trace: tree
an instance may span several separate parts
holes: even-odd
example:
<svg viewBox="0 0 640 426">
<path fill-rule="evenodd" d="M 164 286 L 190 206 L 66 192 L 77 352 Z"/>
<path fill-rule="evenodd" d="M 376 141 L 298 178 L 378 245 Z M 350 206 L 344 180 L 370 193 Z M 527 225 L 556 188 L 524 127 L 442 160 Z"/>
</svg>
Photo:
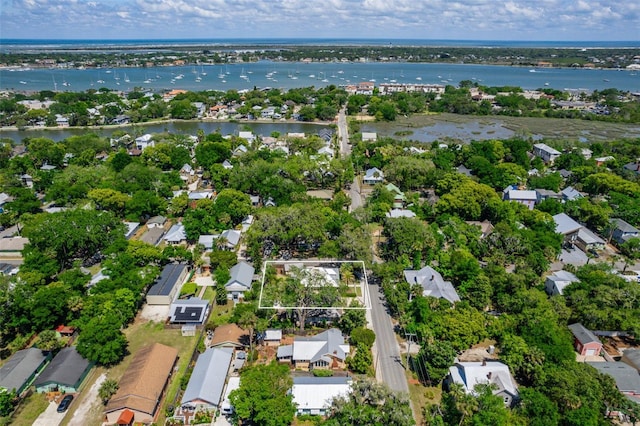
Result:
<svg viewBox="0 0 640 426">
<path fill-rule="evenodd" d="M 353 301 L 350 305 L 350 309 L 346 310 L 340 318 L 339 323 L 339 327 L 345 335 L 350 335 L 356 328 L 363 327 L 366 323 L 366 312 L 360 305 L 357 301 Z"/>
<path fill-rule="evenodd" d="M 328 411 L 328 415 L 325 426 L 342 426 L 349 425 L 353 426 L 366 425 L 405 426 L 415 425 L 408 397 L 402 394 L 391 391 L 385 384 L 368 379 L 362 379 L 354 382 L 352 386 L 352 392 L 345 396 L 334 398 Z"/>
<path fill-rule="evenodd" d="M 10 391 L 0 387 L 0 417 L 7 416 L 12 413 L 17 401 L 17 396 L 15 391 Z"/>
<path fill-rule="evenodd" d="M 221 305 L 225 305 L 227 302 L 227 292 L 225 286 L 231 277 L 228 269 L 222 265 L 215 269 L 214 274 L 215 279 L 216 283 L 216 304 Z"/>
<path fill-rule="evenodd" d="M 77 349 L 78 353 L 87 359 L 102 365 L 112 365 L 117 363 L 123 359 L 126 353 L 127 343 L 126 338 L 120 329 L 122 325 L 121 320 L 114 314 L 108 313 L 92 318 L 82 329 L 78 338 Z"/>
<path fill-rule="evenodd" d="M 197 108 L 187 99 L 177 100 L 170 103 L 169 110 L 172 118 L 183 119 L 192 119 L 196 117 L 197 112 Z"/>
<path fill-rule="evenodd" d="M 415 362 L 422 365 L 425 368 L 416 368 L 418 374 L 424 382 L 434 385 L 442 381 L 449 371 L 449 368 L 453 363 L 457 353 L 449 341 L 438 341 L 431 344 L 425 344 L 421 349 Z"/>
<path fill-rule="evenodd" d="M 349 369 L 356 373 L 361 374 L 370 374 L 372 369 L 373 360 L 371 351 L 370 347 L 363 343 L 358 343 L 356 347 L 356 352 L 353 356 L 346 359 L 346 363 Z"/>
<path fill-rule="evenodd" d="M 119 385 L 117 381 L 112 379 L 105 379 L 101 384 L 98 391 L 98 394 L 102 401 L 105 406 L 112 396 L 116 393 L 119 388 Z"/>
<path fill-rule="evenodd" d="M 376 337 L 373 331 L 362 326 L 354 329 L 350 334 L 350 339 L 352 344 L 357 346 L 361 344 L 369 348 L 372 347 Z"/>
<path fill-rule="evenodd" d="M 43 351 L 49 352 L 58 350 L 63 346 L 63 342 L 59 339 L 57 333 L 53 330 L 45 330 L 38 334 L 38 341 L 36 342 L 36 346 Z"/>
<path fill-rule="evenodd" d="M 238 317 L 237 323 L 240 327 L 249 331 L 249 337 L 250 353 L 253 357 L 253 351 L 254 331 L 257 324 L 258 318 L 254 310 L 247 309 L 243 311 L 239 318 Z M 244 304 L 250 306 L 250 304 Z"/>
<path fill-rule="evenodd" d="M 258 365 L 248 368 L 241 373 L 240 387 L 232 392 L 229 397 L 234 409 L 234 417 L 237 421 L 248 422 L 257 426 L 289 426 L 293 420 L 295 412 L 292 397 L 289 391 L 293 383 L 287 366 L 274 361 L 269 365 Z"/>
</svg>

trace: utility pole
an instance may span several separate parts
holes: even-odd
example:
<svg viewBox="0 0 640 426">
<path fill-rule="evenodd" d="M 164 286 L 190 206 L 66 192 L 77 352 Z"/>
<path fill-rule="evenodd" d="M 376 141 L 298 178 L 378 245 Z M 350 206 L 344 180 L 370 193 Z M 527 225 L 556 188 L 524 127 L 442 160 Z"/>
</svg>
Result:
<svg viewBox="0 0 640 426">
<path fill-rule="evenodd" d="M 408 343 L 407 354 L 406 360 L 405 369 L 409 369 L 408 364 L 410 355 L 410 351 L 412 340 L 412 338 L 418 336 L 414 333 L 405 333 Z"/>
</svg>

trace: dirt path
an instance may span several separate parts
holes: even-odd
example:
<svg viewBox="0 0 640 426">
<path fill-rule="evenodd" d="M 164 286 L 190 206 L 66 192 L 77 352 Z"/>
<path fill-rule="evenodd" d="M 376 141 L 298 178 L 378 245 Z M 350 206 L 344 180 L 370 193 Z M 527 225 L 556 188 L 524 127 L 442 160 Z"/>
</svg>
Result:
<svg viewBox="0 0 640 426">
<path fill-rule="evenodd" d="M 79 401 L 79 405 L 73 414 L 73 416 L 68 423 L 68 426 L 83 426 L 87 424 L 87 418 L 90 418 L 89 412 L 96 406 L 100 405 L 100 399 L 98 395 L 98 391 L 101 385 L 106 379 L 106 374 L 103 373 L 99 376 L 91 387 L 83 396 L 82 400 Z"/>
</svg>

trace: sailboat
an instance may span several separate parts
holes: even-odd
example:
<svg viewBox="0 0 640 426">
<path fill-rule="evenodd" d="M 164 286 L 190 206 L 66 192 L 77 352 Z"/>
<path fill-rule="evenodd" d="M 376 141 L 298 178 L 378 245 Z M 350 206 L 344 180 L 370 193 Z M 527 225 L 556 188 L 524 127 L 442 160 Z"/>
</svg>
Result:
<svg viewBox="0 0 640 426">
<path fill-rule="evenodd" d="M 243 67 L 240 75 L 240 78 L 245 79 L 249 78 L 248 77 L 245 73 L 244 69 Z"/>
<path fill-rule="evenodd" d="M 126 73 L 124 75 L 124 80 L 127 84 L 128 82 L 129 84 L 130 80 Z"/>
<path fill-rule="evenodd" d="M 203 76 L 206 76 L 207 74 L 204 70 L 203 65 L 201 65 L 201 73 L 199 73 Z"/>
</svg>

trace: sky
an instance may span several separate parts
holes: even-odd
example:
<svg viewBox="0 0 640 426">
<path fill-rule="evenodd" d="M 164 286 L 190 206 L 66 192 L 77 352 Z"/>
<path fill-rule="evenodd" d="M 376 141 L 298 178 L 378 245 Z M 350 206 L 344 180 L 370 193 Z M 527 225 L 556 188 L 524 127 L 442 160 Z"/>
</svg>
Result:
<svg viewBox="0 0 640 426">
<path fill-rule="evenodd" d="M 184 39 L 275 38 L 362 38 L 391 39 L 564 41 L 640 41 L 640 0 L 323 0 L 0 0 L 0 40 L 16 38 L 41 39 Z"/>
</svg>

